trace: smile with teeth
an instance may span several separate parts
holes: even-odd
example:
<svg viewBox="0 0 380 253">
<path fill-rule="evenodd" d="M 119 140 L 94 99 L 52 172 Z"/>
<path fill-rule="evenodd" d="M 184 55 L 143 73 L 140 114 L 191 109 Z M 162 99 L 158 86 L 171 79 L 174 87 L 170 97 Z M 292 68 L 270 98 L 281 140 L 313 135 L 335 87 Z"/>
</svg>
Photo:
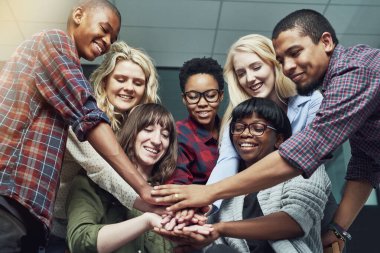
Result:
<svg viewBox="0 0 380 253">
<path fill-rule="evenodd" d="M 201 111 L 197 113 L 200 115 L 198 116 L 204 117 L 208 116 L 209 112 L 207 111 Z"/>
<path fill-rule="evenodd" d="M 159 150 L 154 148 L 147 147 L 143 147 L 146 148 L 144 149 L 151 153 L 156 154 L 160 153 L 159 152 Z"/>
<path fill-rule="evenodd" d="M 95 46 L 99 53 L 100 54 L 102 54 L 103 50 L 102 49 L 98 43 L 94 42 Z"/>
<path fill-rule="evenodd" d="M 119 94 L 119 97 L 123 99 L 133 99 L 133 96 L 129 95 L 127 95 Z"/>
<path fill-rule="evenodd" d="M 241 146 L 239 147 L 257 147 L 258 145 L 254 143 L 249 143 L 246 142 L 238 144 Z"/>
<path fill-rule="evenodd" d="M 263 84 L 265 83 L 261 82 L 259 83 L 258 83 L 249 87 L 251 90 L 255 91 L 259 89 L 263 86 Z"/>
</svg>

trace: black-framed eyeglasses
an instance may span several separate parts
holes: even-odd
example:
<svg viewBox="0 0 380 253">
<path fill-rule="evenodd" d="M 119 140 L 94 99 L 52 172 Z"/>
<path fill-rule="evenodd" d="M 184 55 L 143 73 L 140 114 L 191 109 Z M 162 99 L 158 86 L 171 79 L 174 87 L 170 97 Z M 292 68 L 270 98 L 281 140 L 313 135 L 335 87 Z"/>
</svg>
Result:
<svg viewBox="0 0 380 253">
<path fill-rule="evenodd" d="M 208 103 L 213 103 L 218 101 L 220 96 L 220 91 L 217 89 L 211 89 L 203 92 L 193 91 L 193 90 L 185 92 L 184 95 L 185 99 L 188 104 L 197 104 L 200 100 L 202 96 Z"/>
<path fill-rule="evenodd" d="M 277 129 L 269 125 L 268 125 L 261 123 L 255 123 L 247 124 L 236 122 L 232 122 L 230 130 L 232 135 L 238 135 L 242 134 L 245 130 L 247 127 L 249 131 L 249 133 L 253 136 L 262 136 L 267 128 L 277 131 Z"/>
</svg>

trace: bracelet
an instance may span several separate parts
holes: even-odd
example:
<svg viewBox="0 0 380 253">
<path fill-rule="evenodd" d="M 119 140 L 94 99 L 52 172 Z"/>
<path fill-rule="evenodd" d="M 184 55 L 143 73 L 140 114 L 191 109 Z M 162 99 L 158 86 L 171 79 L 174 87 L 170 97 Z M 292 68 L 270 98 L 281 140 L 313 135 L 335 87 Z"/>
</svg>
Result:
<svg viewBox="0 0 380 253">
<path fill-rule="evenodd" d="M 351 234 L 350 234 L 340 226 L 339 225 L 335 223 L 330 223 L 328 229 L 330 230 L 334 233 L 337 238 L 344 241 L 345 242 L 352 239 L 352 238 Z"/>
</svg>

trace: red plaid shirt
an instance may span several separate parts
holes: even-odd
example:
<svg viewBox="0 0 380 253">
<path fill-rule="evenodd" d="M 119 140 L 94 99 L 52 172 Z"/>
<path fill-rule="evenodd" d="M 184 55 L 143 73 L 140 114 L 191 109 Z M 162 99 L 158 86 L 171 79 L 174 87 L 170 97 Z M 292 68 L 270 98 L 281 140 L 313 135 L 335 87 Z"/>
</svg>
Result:
<svg viewBox="0 0 380 253">
<path fill-rule="evenodd" d="M 178 138 L 179 153 L 178 154 L 177 167 L 170 180 L 165 183 L 176 184 L 206 184 L 207 181 L 215 165 L 218 158 L 218 140 L 212 137 L 212 133 L 204 128 L 189 117 L 189 118 L 176 123 Z M 216 124 L 219 129 L 219 118 L 216 119 Z"/>
<path fill-rule="evenodd" d="M 98 109 L 90 84 L 83 75 L 75 45 L 69 36 L 62 31 L 52 30 L 38 34 L 21 44 L 11 58 L 4 66 L 0 74 L 0 194 L 15 199 L 41 220 L 48 227 L 50 223 L 53 209 L 53 203 L 58 186 L 60 170 L 66 142 L 68 125 L 71 125 L 79 140 L 85 140 L 87 132 L 101 121 L 108 121 L 106 115 Z"/>
<path fill-rule="evenodd" d="M 303 171 L 304 177 L 309 177 L 326 158 L 339 146 L 349 138 L 350 141 L 352 156 L 348 166 L 346 180 L 353 180 L 363 179 L 369 181 L 375 188 L 380 182 L 380 50 L 361 45 L 346 49 L 337 44 L 331 59 L 322 85 L 324 97 L 320 108 L 311 124 L 298 134 L 294 135 L 280 146 L 279 150 L 282 157 L 295 167 Z"/>
</svg>

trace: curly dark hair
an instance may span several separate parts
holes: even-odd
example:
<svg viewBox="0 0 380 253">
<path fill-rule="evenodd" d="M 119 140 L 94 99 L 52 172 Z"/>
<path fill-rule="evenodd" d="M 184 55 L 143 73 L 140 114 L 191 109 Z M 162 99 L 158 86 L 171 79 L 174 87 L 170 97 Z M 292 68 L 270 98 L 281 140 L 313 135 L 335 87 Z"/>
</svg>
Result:
<svg viewBox="0 0 380 253">
<path fill-rule="evenodd" d="M 197 74 L 208 74 L 214 77 L 218 84 L 219 90 L 223 92 L 224 86 L 223 70 L 221 66 L 217 61 L 212 58 L 202 57 L 204 58 L 194 58 L 184 63 L 180 70 L 179 77 L 181 89 L 183 93 L 185 90 L 185 85 L 190 76 Z"/>
<path fill-rule="evenodd" d="M 328 20 L 320 13 L 316 11 L 309 9 L 303 9 L 292 12 L 288 15 L 278 22 L 275 27 L 272 33 L 272 39 L 277 39 L 280 33 L 289 30 L 296 28 L 305 36 L 309 36 L 313 42 L 313 43 L 317 44 L 321 37 L 324 32 L 329 32 L 331 35 L 334 43 L 336 46 L 339 42 L 336 35 L 335 31 Z"/>
</svg>

